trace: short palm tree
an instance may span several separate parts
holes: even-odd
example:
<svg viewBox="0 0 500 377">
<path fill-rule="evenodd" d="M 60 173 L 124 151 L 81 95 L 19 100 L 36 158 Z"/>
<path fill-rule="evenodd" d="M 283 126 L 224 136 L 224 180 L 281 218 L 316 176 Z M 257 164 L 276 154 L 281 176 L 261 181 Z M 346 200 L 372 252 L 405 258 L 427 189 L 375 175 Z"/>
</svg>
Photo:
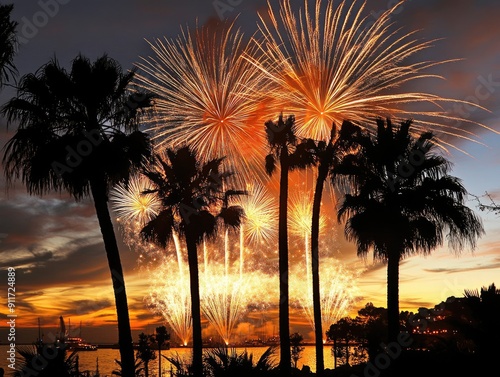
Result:
<svg viewBox="0 0 500 377">
<path fill-rule="evenodd" d="M 217 233 L 219 218 L 223 221 L 226 226 L 239 227 L 243 216 L 243 209 L 238 206 L 227 206 L 231 196 L 244 194 L 235 190 L 223 190 L 224 183 L 232 174 L 221 170 L 223 158 L 213 159 L 201 165 L 195 152 L 186 146 L 176 150 L 167 149 L 164 157 L 156 155 L 157 164 L 145 169 L 144 174 L 151 181 L 151 189 L 145 192 L 157 194 L 162 203 L 162 207 L 158 215 L 149 221 L 141 231 L 142 237 L 149 242 L 154 242 L 164 247 L 172 240 L 173 231 L 184 236 L 187 249 L 189 269 L 193 328 L 193 372 L 196 377 L 201 377 L 203 372 L 203 357 L 199 282 L 198 259 L 197 247 L 207 237 L 213 236 Z"/>
<path fill-rule="evenodd" d="M 167 331 L 167 330 L 165 326 L 160 326 L 156 328 L 156 330 L 155 337 L 158 348 L 158 364 L 159 376 L 162 376 L 162 368 L 161 364 L 162 356 L 161 351 L 163 346 L 166 341 L 170 340 L 170 335 Z"/>
<path fill-rule="evenodd" d="M 148 135 L 138 130 L 138 118 L 139 110 L 149 106 L 151 98 L 148 94 L 134 96 L 127 90 L 135 72 L 124 73 L 117 62 L 106 56 L 100 57 L 93 63 L 83 56 L 79 56 L 73 60 L 70 73 L 61 67 L 55 59 L 45 65 L 34 74 L 28 74 L 21 79 L 17 93 L 2 109 L 9 122 L 19 122 L 18 129 L 6 145 L 3 160 L 7 181 L 21 178 L 30 194 L 42 195 L 52 191 L 66 191 L 77 201 L 92 195 L 103 240 L 113 284 L 117 315 L 119 344 L 124 377 L 134 377 L 134 358 L 125 285 L 118 247 L 108 207 L 108 195 L 110 187 L 120 182 L 127 182 L 131 173 L 142 165 L 150 155 L 150 145 Z M 139 99 L 130 109 L 131 98 Z"/>
<path fill-rule="evenodd" d="M 17 73 L 16 68 L 13 63 L 13 59 L 16 51 L 17 44 L 15 31 L 17 26 L 17 22 L 11 20 L 10 18 L 13 8 L 13 4 L 7 5 L 0 5 L 0 88 L 13 76 Z"/>
<path fill-rule="evenodd" d="M 19 346 L 15 349 L 22 358 L 16 368 L 12 375 L 16 377 L 26 376 L 32 374 L 41 377 L 50 377 L 54 376 L 67 377 L 72 377 L 77 375 L 78 367 L 78 358 L 77 351 L 68 352 L 64 347 L 60 348 L 50 344 L 40 344 L 31 346 Z M 50 354 L 50 358 L 46 356 Z"/>
<path fill-rule="evenodd" d="M 334 169 L 334 175 L 344 187 L 350 189 L 350 193 L 346 194 L 338 211 L 338 220 L 345 220 L 345 234 L 348 240 L 356 241 L 358 256 L 366 256 L 369 250 L 373 249 L 375 258 L 387 262 L 387 287 L 388 333 L 389 341 L 395 341 L 399 332 L 399 264 L 402 259 L 414 254 L 428 254 L 437 247 L 443 244 L 445 232 L 451 248 L 457 253 L 467 247 L 474 249 L 477 240 L 484 232 L 480 219 L 464 203 L 468 193 L 459 179 L 449 175 L 450 163 L 443 157 L 435 153 L 435 146 L 432 133 L 423 133 L 417 139 L 410 134 L 411 121 L 404 122 L 395 131 L 389 119 L 386 123 L 379 118 L 376 137 L 365 134 L 355 138 L 360 147 L 357 153 L 347 155 Z"/>
<path fill-rule="evenodd" d="M 152 347 L 152 343 L 155 339 L 154 335 L 149 335 L 144 333 L 140 333 L 139 338 L 136 355 L 137 360 L 141 360 L 144 367 L 144 377 L 149 377 L 149 362 L 156 359 L 156 355 Z"/>
</svg>

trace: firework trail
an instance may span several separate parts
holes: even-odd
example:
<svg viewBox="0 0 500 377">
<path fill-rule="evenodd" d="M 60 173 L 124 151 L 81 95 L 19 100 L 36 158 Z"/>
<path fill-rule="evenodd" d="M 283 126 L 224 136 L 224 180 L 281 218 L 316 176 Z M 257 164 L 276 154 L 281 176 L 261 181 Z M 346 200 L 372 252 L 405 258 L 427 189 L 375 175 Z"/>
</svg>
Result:
<svg viewBox="0 0 500 377">
<path fill-rule="evenodd" d="M 148 305 L 154 313 L 161 314 L 165 320 L 169 323 L 175 333 L 181 341 L 183 346 L 187 346 L 190 340 L 192 332 L 191 304 L 189 284 L 189 280 L 180 276 L 173 277 L 172 269 L 171 268 L 173 263 L 165 259 L 159 267 L 150 272 L 150 291 L 149 296 L 145 299 Z"/>
<path fill-rule="evenodd" d="M 310 238 L 312 222 L 312 197 L 303 191 L 291 196 L 290 201 L 289 221 L 290 233 L 303 238 L 304 242 L 304 250 L 306 273 L 308 286 L 311 286 L 311 247 Z M 320 225 L 320 235 L 326 227 L 326 219 L 324 216 L 320 216 L 319 227 Z"/>
<path fill-rule="evenodd" d="M 223 340 L 226 345 L 229 345 L 233 331 L 246 308 L 247 303 L 246 296 L 244 289 L 246 286 L 243 280 L 239 278 L 239 275 L 225 275 L 221 276 L 211 273 L 211 274 L 202 274 L 200 291 L 201 297 L 201 307 L 204 315 L 214 327 Z"/>
<path fill-rule="evenodd" d="M 154 55 L 144 59 L 137 65 L 140 70 L 137 76 L 139 86 L 153 93 L 157 96 L 154 116 L 150 117 L 148 128 L 158 146 L 176 147 L 188 143 L 206 160 L 225 156 L 236 166 L 240 183 L 252 182 L 256 176 L 264 178 L 263 164 L 265 148 L 264 122 L 268 119 L 262 118 L 262 110 L 265 105 L 262 94 L 266 86 L 265 76 L 259 68 L 242 58 L 242 54 L 253 55 L 257 46 L 244 42 L 242 33 L 234 28 L 234 24 L 230 23 L 214 28 L 209 26 L 201 27 L 192 32 L 181 29 L 181 34 L 174 40 L 158 40 L 150 45 Z"/>
<path fill-rule="evenodd" d="M 359 1 L 340 2 L 316 0 L 312 6 L 310 1 L 305 0 L 300 10 L 294 12 L 290 0 L 282 0 L 276 10 L 269 1 L 268 17 L 260 16 L 259 28 L 262 39 L 256 41 L 260 47 L 260 55 L 248 56 L 247 60 L 258 66 L 272 83 L 271 96 L 277 100 L 269 114 L 273 116 L 282 111 L 296 116 L 298 136 L 324 140 L 328 138 L 333 122 L 338 128 L 345 119 L 363 125 L 371 126 L 375 117 L 390 117 L 395 120 L 417 119 L 413 128 L 415 133 L 430 129 L 439 132 L 442 137 L 449 135 L 473 140 L 474 133 L 448 125 L 453 121 L 461 121 L 486 127 L 472 121 L 447 115 L 442 109 L 443 103 L 462 102 L 427 93 L 397 91 L 404 83 L 419 79 L 440 77 L 426 72 L 431 67 L 452 61 L 405 63 L 408 58 L 423 50 L 430 48 L 435 41 L 422 42 L 414 39 L 415 32 L 405 33 L 400 29 L 394 29 L 391 17 L 404 0 L 384 13 L 373 23 L 363 13 L 366 3 Z M 407 108 L 423 104 L 434 109 L 415 111 Z M 440 144 L 444 149 L 449 144 L 441 139 Z"/>
<path fill-rule="evenodd" d="M 331 258 L 329 258 L 321 264 L 320 280 L 322 319 L 322 326 L 325 330 L 332 324 L 337 322 L 341 318 L 347 316 L 352 306 L 357 300 L 359 293 L 357 286 L 357 277 L 355 273 L 349 271 L 343 267 L 341 263 Z M 302 279 L 295 279 L 291 290 L 298 301 L 312 329 L 314 330 L 314 317 L 312 293 L 310 284 L 304 286 Z M 294 271 L 294 276 L 303 276 L 303 270 L 299 265 Z"/>
</svg>

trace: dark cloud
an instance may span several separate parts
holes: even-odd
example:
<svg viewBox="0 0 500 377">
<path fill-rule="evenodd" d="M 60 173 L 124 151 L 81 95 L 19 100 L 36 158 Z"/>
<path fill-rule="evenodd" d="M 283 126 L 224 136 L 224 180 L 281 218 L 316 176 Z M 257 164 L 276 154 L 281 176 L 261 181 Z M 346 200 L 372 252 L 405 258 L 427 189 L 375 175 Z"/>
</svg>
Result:
<svg viewBox="0 0 500 377">
<path fill-rule="evenodd" d="M 54 252 L 45 250 L 41 251 L 35 251 L 30 249 L 28 250 L 31 255 L 28 255 L 24 257 L 8 260 L 10 261 L 0 262 L 0 267 L 10 267 L 14 266 L 23 268 L 27 269 L 45 267 L 46 263 L 54 259 Z"/>
<path fill-rule="evenodd" d="M 478 271 L 496 269 L 500 268 L 500 261 L 495 262 L 497 263 L 485 264 L 486 265 L 481 264 L 477 264 L 469 267 L 447 268 L 424 269 L 423 271 L 431 273 L 448 274 L 457 273 L 461 273 L 474 271 Z"/>
<path fill-rule="evenodd" d="M 37 268 L 30 268 L 30 272 L 23 274 L 23 269 L 18 270 L 17 278 L 18 284 L 22 284 L 24 290 L 33 290 L 59 286 L 64 286 L 71 285 L 73 288 L 81 286 L 87 287 L 91 284 L 102 285 L 111 285 L 111 279 L 103 244 L 92 244 L 92 245 L 81 247 L 63 258 L 46 263 L 43 267 Z M 122 262 L 125 270 L 133 270 L 135 266 L 135 254 L 124 252 L 122 255 Z M 70 296 L 72 288 L 66 293 Z"/>
<path fill-rule="evenodd" d="M 98 299 L 94 300 L 77 300 L 71 301 L 71 308 L 60 308 L 63 310 L 64 316 L 77 315 L 85 315 L 87 314 L 94 315 L 94 313 L 104 309 L 110 308 L 114 308 L 113 303 L 110 299 Z"/>
</svg>

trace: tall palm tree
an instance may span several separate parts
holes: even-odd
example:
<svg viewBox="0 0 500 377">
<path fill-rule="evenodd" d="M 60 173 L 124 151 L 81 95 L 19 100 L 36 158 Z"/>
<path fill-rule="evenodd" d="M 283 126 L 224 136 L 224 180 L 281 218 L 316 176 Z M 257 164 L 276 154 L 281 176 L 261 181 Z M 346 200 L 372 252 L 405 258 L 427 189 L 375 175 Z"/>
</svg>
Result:
<svg viewBox="0 0 500 377">
<path fill-rule="evenodd" d="M 423 133 L 417 139 L 410 134 L 411 121 L 402 122 L 400 127 L 394 130 L 390 121 L 385 122 L 379 118 L 376 137 L 365 134 L 356 138 L 360 148 L 357 153 L 347 155 L 334 169 L 334 176 L 340 179 L 345 188 L 350 185 L 351 193 L 346 194 L 338 211 L 338 220 L 346 220 L 345 227 L 346 238 L 356 242 L 358 255 L 366 256 L 369 250 L 373 249 L 375 258 L 387 262 L 387 287 L 388 333 L 389 341 L 395 341 L 399 332 L 399 264 L 401 259 L 417 253 L 426 255 L 439 246 L 443 244 L 445 231 L 450 247 L 458 253 L 467 247 L 475 248 L 477 239 L 484 233 L 482 223 L 475 213 L 464 204 L 468 193 L 459 179 L 449 175 L 450 163 L 443 157 L 435 153 L 435 146 L 432 133 Z"/>
<path fill-rule="evenodd" d="M 30 194 L 42 195 L 52 190 L 66 191 L 77 201 L 92 196 L 103 240 L 113 284 L 118 326 L 118 334 L 123 375 L 127 377 L 134 377 L 134 358 L 125 285 L 118 247 L 108 207 L 108 195 L 110 187 L 120 182 L 127 182 L 131 172 L 143 164 L 150 154 L 149 136 L 138 130 L 138 111 L 151 105 L 151 97 L 147 95 L 131 95 L 127 88 L 134 76 L 134 72 L 123 73 L 119 64 L 105 55 L 92 62 L 82 56 L 78 56 L 73 60 L 70 73 L 61 67 L 55 59 L 43 66 L 34 74 L 28 74 L 21 79 L 16 96 L 6 103 L 2 110 L 10 123 L 18 121 L 18 129 L 6 145 L 3 159 L 7 181 L 20 178 Z"/>
<path fill-rule="evenodd" d="M 343 155 L 347 153 L 352 145 L 351 139 L 353 135 L 360 132 L 360 128 L 345 120 L 338 132 L 334 123 L 330 138 L 328 142 L 321 141 L 317 143 L 311 139 L 303 140 L 298 147 L 299 151 L 303 145 L 305 153 L 310 152 L 315 163 L 318 167 L 313 200 L 312 213 L 311 236 L 311 267 L 313 299 L 313 308 L 315 337 L 316 357 L 316 375 L 321 376 L 324 371 L 323 336 L 321 306 L 319 268 L 319 241 L 320 219 L 321 201 L 325 182 L 333 167 L 339 163 Z"/>
<path fill-rule="evenodd" d="M 283 376 L 289 376 L 291 372 L 291 359 L 289 319 L 289 281 L 288 258 L 288 238 L 287 219 L 288 215 L 287 211 L 288 203 L 288 175 L 290 170 L 304 168 L 312 162 L 306 148 L 296 149 L 297 141 L 295 134 L 295 120 L 294 116 L 289 116 L 285 121 L 281 114 L 277 122 L 269 121 L 265 123 L 265 127 L 268 144 L 270 148 L 270 153 L 266 157 L 265 164 L 267 173 L 271 175 L 275 172 L 277 163 L 279 160 L 280 172 L 279 195 L 279 222 L 278 239 L 279 269 L 279 282 L 280 290 L 279 313 L 280 359 L 280 370 Z"/>
<path fill-rule="evenodd" d="M 164 157 L 156 155 L 157 165 L 145 168 L 144 174 L 151 182 L 152 187 L 146 193 L 155 193 L 162 200 L 162 208 L 156 217 L 150 220 L 141 231 L 142 237 L 149 242 L 154 242 L 164 247 L 172 240 L 173 231 L 184 236 L 187 249 L 190 279 L 191 304 L 193 327 L 193 372 L 196 377 L 201 377 L 203 372 L 202 337 L 198 261 L 197 247 L 208 237 L 213 236 L 217 233 L 218 218 L 222 219 L 226 226 L 238 227 L 243 217 L 243 210 L 238 206 L 227 206 L 231 196 L 244 194 L 243 192 L 234 190 L 223 191 L 224 182 L 230 177 L 231 173 L 221 171 L 223 158 L 214 159 L 202 164 L 198 160 L 196 152 L 186 146 L 176 150 L 167 149 Z"/>
<path fill-rule="evenodd" d="M 17 70 L 13 63 L 13 59 L 16 51 L 17 44 L 15 31 L 17 26 L 17 22 L 11 20 L 10 18 L 13 8 L 13 4 L 7 5 L 0 5 L 0 88 L 13 76 L 17 73 Z"/>
</svg>

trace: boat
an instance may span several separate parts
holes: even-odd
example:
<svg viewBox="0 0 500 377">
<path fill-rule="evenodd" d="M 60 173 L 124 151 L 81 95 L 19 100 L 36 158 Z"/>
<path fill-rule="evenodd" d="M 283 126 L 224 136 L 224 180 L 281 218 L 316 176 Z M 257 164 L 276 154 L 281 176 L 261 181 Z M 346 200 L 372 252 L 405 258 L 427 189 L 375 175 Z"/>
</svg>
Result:
<svg viewBox="0 0 500 377">
<path fill-rule="evenodd" d="M 97 346 L 86 342 L 80 337 L 67 337 L 65 340 L 65 344 L 66 344 L 69 350 L 82 351 L 97 351 L 98 347 Z"/>
<path fill-rule="evenodd" d="M 60 342 L 65 344 L 68 350 L 79 351 L 97 351 L 98 347 L 85 341 L 81 336 L 82 331 L 81 330 L 81 321 L 80 324 L 80 328 L 79 332 L 80 336 L 69 336 L 71 333 L 71 324 L 69 321 L 68 330 L 66 333 L 63 319 L 61 315 L 60 319 L 61 327 L 61 333 L 64 334 L 61 339 Z"/>
</svg>

